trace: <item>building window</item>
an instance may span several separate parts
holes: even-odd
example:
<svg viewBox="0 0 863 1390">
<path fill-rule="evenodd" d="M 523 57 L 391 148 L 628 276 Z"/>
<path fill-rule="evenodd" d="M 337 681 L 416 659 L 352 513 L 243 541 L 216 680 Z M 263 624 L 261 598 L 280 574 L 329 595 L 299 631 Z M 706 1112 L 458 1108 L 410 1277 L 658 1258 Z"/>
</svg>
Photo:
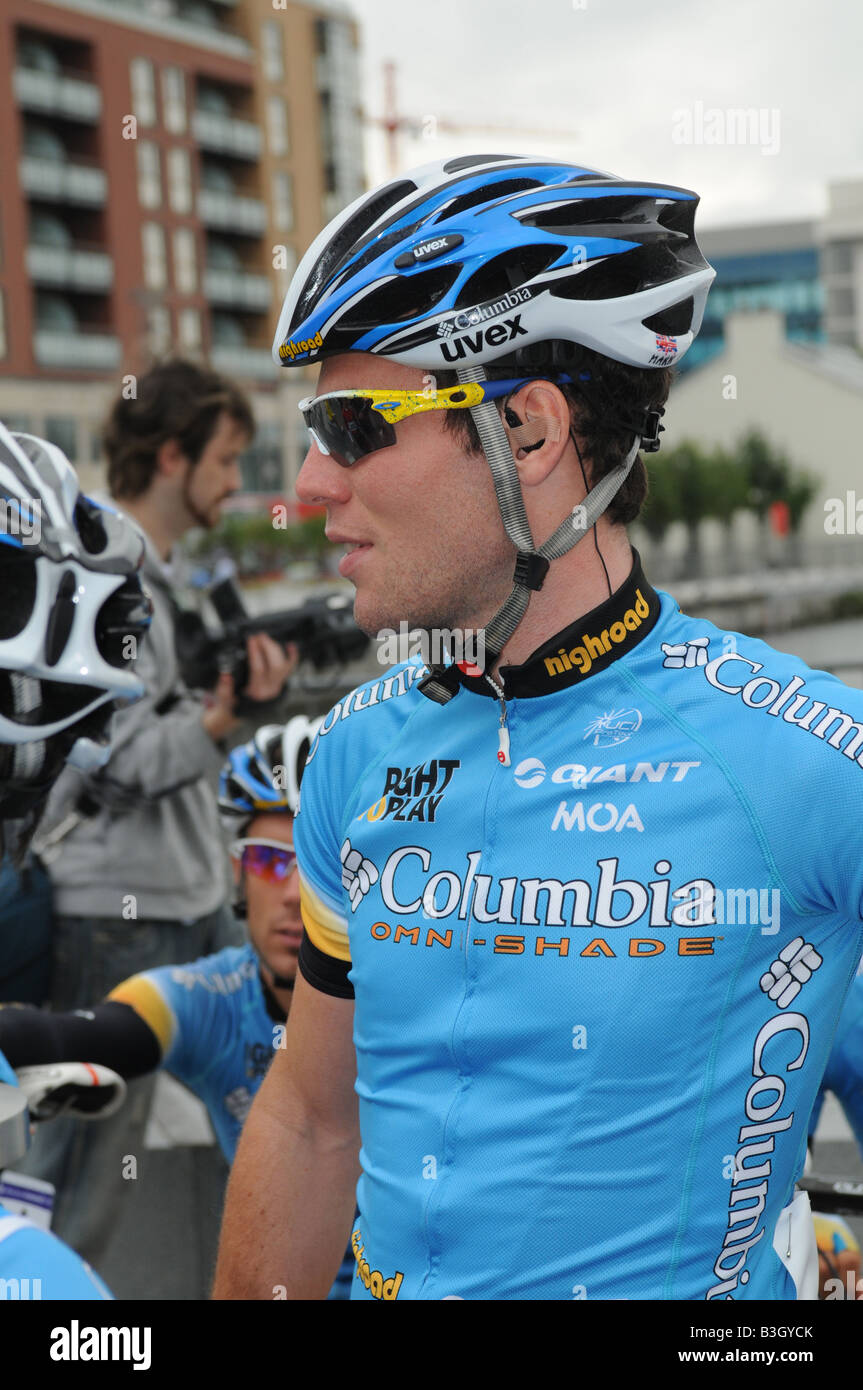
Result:
<svg viewBox="0 0 863 1390">
<path fill-rule="evenodd" d="M 289 148 L 289 142 L 286 104 L 282 97 L 277 95 L 273 95 L 268 98 L 267 106 L 268 120 L 268 145 L 270 153 L 275 156 L 282 156 L 287 155 Z"/>
<path fill-rule="evenodd" d="M 171 209 L 178 213 L 190 213 L 192 206 L 191 175 L 189 153 L 185 148 L 175 147 L 169 150 L 167 154 L 169 193 Z"/>
<path fill-rule="evenodd" d="M 153 208 L 161 206 L 162 199 L 160 153 L 158 145 L 148 140 L 138 140 L 137 146 L 138 189 L 139 201 L 143 207 Z"/>
<path fill-rule="evenodd" d="M 73 417 L 46 417 L 44 424 L 43 433 L 45 438 L 59 447 L 72 462 L 76 460 L 78 452 L 78 421 Z"/>
<path fill-rule="evenodd" d="M 157 290 L 165 289 L 167 285 L 167 266 L 164 231 L 161 225 L 153 222 L 147 222 L 142 225 L 142 240 L 144 271 L 144 281 L 147 288 Z"/>
<path fill-rule="evenodd" d="M 244 492 L 282 493 L 283 489 L 283 426 L 281 421 L 259 421 L 254 442 L 242 455 L 240 461 Z"/>
<path fill-rule="evenodd" d="M 180 347 L 185 350 L 194 352 L 200 350 L 202 341 L 201 328 L 201 317 L 199 311 L 195 309 L 186 308 L 180 310 L 178 316 L 178 326 Z"/>
<path fill-rule="evenodd" d="M 156 96 L 154 71 L 152 63 L 144 58 L 136 58 L 131 61 L 130 70 L 133 112 L 138 122 L 146 127 L 156 124 Z"/>
<path fill-rule="evenodd" d="M 186 89 L 184 72 L 179 68 L 171 66 L 164 69 L 162 73 L 162 89 L 163 119 L 166 129 L 174 133 L 184 133 L 187 127 Z"/>
<path fill-rule="evenodd" d="M 167 352 L 171 345 L 171 323 L 170 312 L 165 306 L 157 305 L 150 308 L 148 312 L 148 343 L 153 355 L 159 355 Z"/>
<path fill-rule="evenodd" d="M 174 229 L 173 237 L 174 281 L 176 289 L 183 293 L 191 294 L 197 292 L 198 284 L 195 235 L 191 228 L 182 227 Z"/>
<path fill-rule="evenodd" d="M 269 80 L 276 81 L 281 80 L 285 74 L 282 31 L 280 23 L 274 20 L 270 20 L 263 23 L 261 33 L 262 42 L 261 47 L 265 77 Z"/>
<path fill-rule="evenodd" d="M 293 203 L 293 180 L 290 174 L 278 171 L 273 177 L 273 216 L 276 229 L 280 231 L 289 231 L 293 229 L 294 222 Z"/>
</svg>

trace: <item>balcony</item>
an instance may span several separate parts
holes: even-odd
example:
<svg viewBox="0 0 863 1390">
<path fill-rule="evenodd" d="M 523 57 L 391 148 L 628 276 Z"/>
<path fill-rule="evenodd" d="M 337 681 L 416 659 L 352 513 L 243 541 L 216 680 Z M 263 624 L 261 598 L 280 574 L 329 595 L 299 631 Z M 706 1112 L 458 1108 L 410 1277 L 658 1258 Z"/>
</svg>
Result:
<svg viewBox="0 0 863 1390">
<path fill-rule="evenodd" d="M 31 280 L 37 284 L 67 288 L 78 291 L 101 293 L 110 289 L 113 283 L 113 261 L 109 255 L 99 250 L 59 246 L 32 242 L 27 246 L 27 267 Z"/>
<path fill-rule="evenodd" d="M 212 304 L 243 310 L 264 311 L 269 309 L 273 300 L 273 288 L 267 275 L 225 269 L 207 268 L 204 277 L 204 289 L 207 300 Z"/>
<path fill-rule="evenodd" d="M 270 348 L 235 346 L 222 346 L 214 345 L 210 354 L 211 365 L 218 371 L 226 375 L 243 379 L 260 379 L 276 382 L 279 369 L 275 366 Z"/>
<path fill-rule="evenodd" d="M 113 369 L 119 365 L 121 356 L 121 341 L 115 336 L 83 329 L 69 330 L 41 329 L 37 328 L 34 334 L 34 349 L 36 358 L 40 365 L 48 367 L 87 370 Z"/>
<path fill-rule="evenodd" d="M 88 78 L 68 76 L 18 65 L 14 72 L 13 85 L 17 104 L 24 110 L 63 117 L 86 123 L 97 123 L 101 114 L 102 101 L 99 87 Z"/>
<path fill-rule="evenodd" d="M 262 144 L 260 127 L 252 122 L 213 111 L 198 109 L 193 114 L 193 132 L 198 144 L 202 149 L 255 161 L 259 158 Z"/>
<path fill-rule="evenodd" d="M 104 170 L 97 165 L 78 161 L 72 162 L 27 155 L 21 159 L 19 167 L 22 189 L 31 197 L 55 202 L 59 201 L 88 206 L 102 206 L 106 201 L 107 179 Z"/>
<path fill-rule="evenodd" d="M 252 236 L 263 235 L 267 225 L 267 211 L 264 203 L 260 200 L 221 191 L 202 189 L 198 196 L 198 215 L 206 226 Z"/>
</svg>

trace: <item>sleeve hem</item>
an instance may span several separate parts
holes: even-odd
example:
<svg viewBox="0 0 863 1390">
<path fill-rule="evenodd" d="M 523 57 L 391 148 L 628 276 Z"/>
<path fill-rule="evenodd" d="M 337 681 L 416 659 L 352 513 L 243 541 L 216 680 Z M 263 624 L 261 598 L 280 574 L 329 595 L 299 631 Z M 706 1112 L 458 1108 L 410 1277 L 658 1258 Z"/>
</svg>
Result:
<svg viewBox="0 0 863 1390">
<path fill-rule="evenodd" d="M 298 967 L 304 979 L 314 988 L 333 997 L 348 999 L 354 999 L 354 988 L 348 977 L 352 961 L 337 959 L 320 950 L 310 939 L 308 934 L 304 932 L 298 959 Z"/>
</svg>

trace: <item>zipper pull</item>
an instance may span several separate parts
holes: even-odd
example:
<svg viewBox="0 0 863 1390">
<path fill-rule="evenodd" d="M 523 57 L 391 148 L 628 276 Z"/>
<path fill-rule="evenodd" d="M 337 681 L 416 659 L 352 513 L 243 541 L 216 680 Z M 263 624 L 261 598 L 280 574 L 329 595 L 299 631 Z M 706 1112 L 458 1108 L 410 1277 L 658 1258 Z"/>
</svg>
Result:
<svg viewBox="0 0 863 1390">
<path fill-rule="evenodd" d="M 499 750 L 497 756 L 498 762 L 504 766 L 510 766 L 510 737 L 508 728 L 505 722 L 505 715 L 502 715 L 499 727 Z"/>
</svg>

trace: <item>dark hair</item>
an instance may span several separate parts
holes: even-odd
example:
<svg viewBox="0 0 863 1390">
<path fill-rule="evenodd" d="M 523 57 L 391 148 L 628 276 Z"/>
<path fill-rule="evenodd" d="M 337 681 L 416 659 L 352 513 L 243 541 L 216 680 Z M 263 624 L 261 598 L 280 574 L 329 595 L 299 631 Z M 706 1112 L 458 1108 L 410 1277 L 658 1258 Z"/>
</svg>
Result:
<svg viewBox="0 0 863 1390">
<path fill-rule="evenodd" d="M 206 367 L 183 359 L 173 358 L 155 364 L 137 380 L 135 397 L 127 399 L 122 395 L 115 400 L 103 430 L 103 444 L 108 460 L 107 478 L 110 495 L 118 500 L 132 500 L 147 492 L 154 477 L 158 450 L 168 440 L 176 440 L 184 455 L 196 464 L 214 432 L 219 415 L 225 411 L 252 439 L 255 431 L 253 412 L 247 396 L 235 383 Z"/>
<path fill-rule="evenodd" d="M 572 407 L 574 430 L 584 439 L 590 466 L 588 484 L 592 486 L 624 460 L 632 444 L 633 430 L 624 423 L 646 409 L 653 410 L 665 405 L 674 376 L 669 368 L 645 369 L 626 365 L 588 349 L 570 344 L 539 344 L 520 353 L 518 359 L 499 360 L 485 368 L 488 379 L 546 377 L 556 383 L 562 371 L 576 378 L 581 371 L 590 371 L 590 380 L 583 386 L 557 383 Z M 640 454 L 606 513 L 612 523 L 627 525 L 637 519 L 648 492 L 647 472 Z M 445 411 L 445 428 L 466 437 L 469 453 L 481 452 L 481 445 L 474 421 L 468 411 Z M 455 385 L 458 379 L 455 372 L 435 373 L 438 386 Z"/>
</svg>

